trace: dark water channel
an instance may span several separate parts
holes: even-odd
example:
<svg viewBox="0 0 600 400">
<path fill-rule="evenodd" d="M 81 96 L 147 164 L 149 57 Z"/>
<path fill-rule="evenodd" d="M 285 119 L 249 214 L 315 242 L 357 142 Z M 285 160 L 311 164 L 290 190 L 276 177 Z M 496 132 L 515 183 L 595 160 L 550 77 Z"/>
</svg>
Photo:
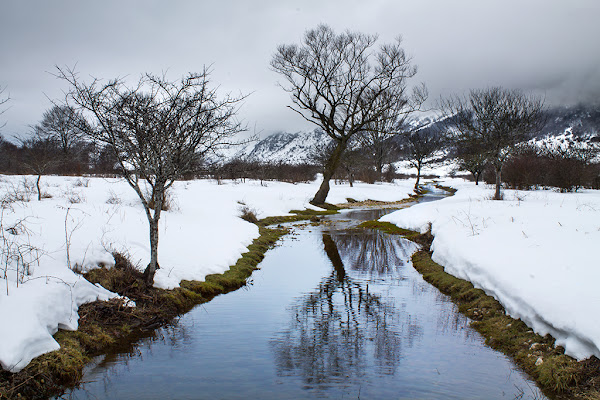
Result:
<svg viewBox="0 0 600 400">
<path fill-rule="evenodd" d="M 100 357 L 87 369 L 82 387 L 62 397 L 78 399 L 287 399 L 309 398 L 365 399 L 543 399 L 538 390 L 505 356 L 486 347 L 478 333 L 468 327 L 468 321 L 447 298 L 423 280 L 410 264 L 410 256 L 415 247 L 411 242 L 374 231 L 362 232 L 346 228 L 360 220 L 372 219 L 388 211 L 376 210 L 356 210 L 334 216 L 332 225 L 317 227 L 307 225 L 298 227 L 275 248 L 269 251 L 246 288 L 218 297 L 186 314 L 173 326 L 158 330 L 155 336 L 143 339 L 127 352 Z"/>
</svg>

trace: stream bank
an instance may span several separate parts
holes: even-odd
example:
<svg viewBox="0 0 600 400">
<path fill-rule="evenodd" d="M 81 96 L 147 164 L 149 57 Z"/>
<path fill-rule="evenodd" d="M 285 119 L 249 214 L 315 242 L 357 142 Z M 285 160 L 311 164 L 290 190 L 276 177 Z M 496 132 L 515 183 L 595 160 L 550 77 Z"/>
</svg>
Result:
<svg viewBox="0 0 600 400">
<path fill-rule="evenodd" d="M 376 218 L 392 210 L 358 209 L 322 217 L 324 221 L 295 224 L 279 245 L 268 253 L 246 287 L 198 307 L 181 317 L 175 325 L 157 330 L 156 337 L 143 339 L 133 349 L 96 358 L 86 370 L 82 387 L 69 391 L 66 396 L 73 399 L 156 398 L 174 397 L 184 399 L 207 398 L 359 398 L 500 399 L 517 397 L 540 399 L 545 398 L 507 358 L 484 345 L 482 336 L 468 326 L 468 320 L 447 297 L 429 284 L 411 266 L 410 256 L 417 246 L 405 239 L 372 230 L 355 229 L 359 222 Z"/>
<path fill-rule="evenodd" d="M 480 289 L 476 288 L 469 282 L 446 273 L 443 267 L 432 260 L 430 246 L 434 238 L 430 230 L 422 234 L 398 227 L 391 223 L 373 220 L 362 223 L 359 227 L 366 229 L 376 229 L 389 234 L 402 236 L 420 245 L 421 249 L 412 256 L 413 266 L 423 277 L 428 282 L 447 295 L 457 304 L 460 311 L 471 320 L 470 325 L 484 337 L 487 345 L 511 357 L 519 367 L 535 380 L 544 393 L 551 398 L 560 400 L 575 399 L 588 400 L 600 398 L 600 360 L 594 356 L 579 362 L 573 358 L 564 354 L 564 348 L 555 345 L 555 339 L 549 335 L 543 336 L 537 334 L 521 320 L 508 316 L 500 303 Z"/>
</svg>

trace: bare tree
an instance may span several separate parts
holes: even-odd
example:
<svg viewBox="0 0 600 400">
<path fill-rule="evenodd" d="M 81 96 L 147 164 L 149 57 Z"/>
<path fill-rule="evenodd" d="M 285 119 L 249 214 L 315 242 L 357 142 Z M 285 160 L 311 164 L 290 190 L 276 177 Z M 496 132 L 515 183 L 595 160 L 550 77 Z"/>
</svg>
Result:
<svg viewBox="0 0 600 400">
<path fill-rule="evenodd" d="M 444 147 L 445 143 L 443 136 L 424 128 L 416 131 L 410 132 L 406 135 L 405 142 L 405 147 L 406 155 L 410 165 L 417 169 L 417 178 L 415 184 L 415 190 L 419 186 L 422 168 L 426 165 L 436 161 L 436 156 L 440 150 Z"/>
<path fill-rule="evenodd" d="M 458 162 L 458 167 L 462 170 L 470 172 L 475 180 L 475 184 L 477 185 L 488 163 L 487 156 L 483 150 L 484 149 L 479 148 L 478 143 L 458 140 L 454 145 L 454 154 Z"/>
<path fill-rule="evenodd" d="M 36 175 L 36 187 L 38 195 L 38 201 L 41 201 L 42 195 L 40 183 L 42 175 L 50 173 L 60 162 L 60 154 L 55 142 L 47 137 L 41 137 L 34 131 L 30 138 L 22 140 L 21 147 L 23 151 L 23 156 L 20 161 L 28 171 Z"/>
<path fill-rule="evenodd" d="M 369 152 L 379 179 L 382 179 L 383 167 L 391 162 L 394 154 L 398 152 L 397 146 L 391 139 L 396 135 L 407 134 L 411 131 L 406 123 L 408 118 L 413 111 L 417 111 L 427 98 L 427 90 L 423 84 L 419 89 L 414 92 L 411 99 L 403 98 L 389 108 L 386 108 L 381 117 L 375 121 L 364 131 L 358 136 L 361 146 Z M 384 95 L 377 101 L 387 101 Z"/>
<path fill-rule="evenodd" d="M 320 25 L 316 28 L 306 31 L 302 45 L 280 45 L 271 61 L 272 69 L 283 76 L 285 83 L 281 84 L 282 88 L 290 94 L 294 105 L 289 107 L 305 119 L 321 128 L 335 143 L 335 147 L 326 164 L 323 173 L 323 182 L 311 202 L 316 205 L 324 205 L 329 189 L 329 182 L 339 165 L 341 157 L 352 137 L 370 128 L 377 121 L 386 117 L 388 110 L 396 108 L 398 104 L 407 104 L 398 111 L 405 113 L 412 111 L 410 96 L 406 86 L 407 80 L 415 75 L 416 69 L 411 63 L 401 46 L 401 40 L 397 39 L 394 43 L 382 45 L 377 51 L 373 49 L 378 36 L 348 31 L 337 35 L 327 25 Z"/>
<path fill-rule="evenodd" d="M 87 123 L 80 113 L 72 107 L 67 105 L 55 105 L 45 112 L 40 123 L 33 128 L 39 137 L 48 139 L 56 142 L 66 160 L 73 156 L 74 149 L 80 142 L 85 131 L 90 130 L 85 127 Z"/>
<path fill-rule="evenodd" d="M 501 200 L 501 178 L 502 166 L 516 148 L 518 144 L 530 138 L 541 130 L 545 124 L 544 109 L 544 103 L 541 98 L 516 90 L 510 90 L 498 87 L 480 90 L 471 90 L 468 96 L 462 97 L 458 96 L 442 102 L 442 108 L 447 116 L 452 116 L 456 140 L 466 142 L 480 149 L 494 168 L 496 173 L 496 188 L 494 199 Z"/>
<path fill-rule="evenodd" d="M 130 87 L 118 79 L 103 83 L 96 79 L 87 84 L 81 81 L 73 71 L 58 68 L 58 76 L 70 84 L 71 90 L 68 95 L 68 100 L 72 101 L 91 118 L 86 134 L 96 141 L 106 144 L 112 150 L 126 181 L 135 191 L 143 204 L 149 224 L 151 260 L 144 272 L 146 282 L 152 285 L 158 265 L 158 224 L 164 204 L 166 191 L 185 174 L 192 172 L 197 165 L 197 160 L 207 153 L 232 142 L 234 136 L 245 129 L 235 117 L 244 96 L 218 98 L 216 89 L 210 87 L 209 72 L 206 68 L 202 73 L 191 73 L 177 82 L 168 81 L 164 76 L 143 75 L 135 86 Z"/>
</svg>

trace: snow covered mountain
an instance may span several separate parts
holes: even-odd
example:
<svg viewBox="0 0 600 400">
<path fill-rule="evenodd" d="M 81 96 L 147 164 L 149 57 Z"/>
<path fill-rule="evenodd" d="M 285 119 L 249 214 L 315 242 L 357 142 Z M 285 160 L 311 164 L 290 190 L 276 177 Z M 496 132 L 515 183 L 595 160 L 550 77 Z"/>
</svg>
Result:
<svg viewBox="0 0 600 400">
<path fill-rule="evenodd" d="M 278 132 L 270 135 L 257 142 L 253 142 L 241 148 L 232 149 L 225 156 L 225 160 L 242 159 L 249 161 L 297 164 L 309 163 L 314 150 L 326 145 L 329 139 L 322 131 L 316 129 L 308 132 Z M 581 106 L 551 108 L 547 112 L 547 124 L 543 131 L 535 137 L 537 142 L 546 142 L 571 140 L 584 142 L 593 141 L 600 141 L 600 107 L 593 107 Z M 413 119 L 407 123 L 412 127 L 418 129 L 430 129 L 434 132 L 440 132 L 440 120 L 430 115 Z"/>
<path fill-rule="evenodd" d="M 289 133 L 290 132 L 278 132 L 270 135 L 260 141 L 251 143 L 238 151 L 228 158 L 233 159 L 243 159 L 248 161 L 280 163 L 281 162 L 296 165 L 310 162 L 311 153 L 320 146 L 325 145 L 330 140 L 321 130 L 312 130 L 314 131 Z"/>
</svg>

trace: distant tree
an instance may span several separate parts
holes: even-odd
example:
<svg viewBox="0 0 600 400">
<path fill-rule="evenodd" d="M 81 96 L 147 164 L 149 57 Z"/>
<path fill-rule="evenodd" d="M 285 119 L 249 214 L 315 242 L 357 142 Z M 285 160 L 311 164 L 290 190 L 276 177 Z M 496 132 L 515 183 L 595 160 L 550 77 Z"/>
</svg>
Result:
<svg viewBox="0 0 600 400">
<path fill-rule="evenodd" d="M 335 147 L 323 169 L 323 182 L 311 202 L 316 205 L 324 205 L 329 189 L 329 182 L 339 165 L 343 153 L 352 137 L 370 128 L 379 120 L 386 117 L 388 111 L 394 109 L 401 113 L 409 113 L 414 108 L 407 105 L 411 103 L 406 85 L 407 80 L 415 75 L 416 71 L 401 46 L 401 42 L 398 38 L 394 43 L 382 45 L 378 50 L 372 50 L 378 36 L 348 31 L 337 35 L 329 26 L 321 25 L 306 32 L 302 44 L 280 45 L 271 61 L 272 69 L 282 75 L 285 81 L 281 87 L 290 94 L 294 105 L 289 107 L 305 119 L 321 128 L 335 143 Z M 406 107 L 398 109 L 398 104 L 406 104 Z"/>
<path fill-rule="evenodd" d="M 46 137 L 41 137 L 34 131 L 31 136 L 24 140 L 22 140 L 21 149 L 22 154 L 21 161 L 27 171 L 37 176 L 36 181 L 36 186 L 39 202 L 42 198 L 41 185 L 41 177 L 49 173 L 60 164 L 61 158 L 60 152 L 56 145 L 56 142 Z"/>
<path fill-rule="evenodd" d="M 525 141 L 541 130 L 545 124 L 544 109 L 544 104 L 541 98 L 516 90 L 510 90 L 498 87 L 480 90 L 471 90 L 468 96 L 463 97 L 457 96 L 443 102 L 442 106 L 446 115 L 453 118 L 455 140 L 466 143 L 481 150 L 495 170 L 496 176 L 496 187 L 494 199 L 501 200 L 501 174 L 503 165 L 519 143 Z"/>
<path fill-rule="evenodd" d="M 405 138 L 405 153 L 410 165 L 417 169 L 417 178 L 415 184 L 415 190 L 419 186 L 422 168 L 426 165 L 436 161 L 435 157 L 439 151 L 443 149 L 445 142 L 443 136 L 427 129 L 420 129 L 407 134 Z"/>
<path fill-rule="evenodd" d="M 19 163 L 18 159 L 18 155 L 21 149 L 16 145 L 4 139 L 4 137 L 0 134 L 0 172 L 5 173 L 12 173 L 17 172 Z"/>
<path fill-rule="evenodd" d="M 411 111 L 416 111 L 427 98 L 427 91 L 423 85 L 419 90 L 414 93 L 412 99 L 405 98 L 398 101 L 393 107 L 385 109 L 381 117 L 373 122 L 365 131 L 361 132 L 358 136 L 361 145 L 369 154 L 375 167 L 379 179 L 382 179 L 383 167 L 391 162 L 394 154 L 398 152 L 398 148 L 392 138 L 397 135 L 406 134 L 410 132 L 406 123 Z M 387 101 L 384 95 L 379 101 Z"/>
<path fill-rule="evenodd" d="M 83 118 L 79 112 L 72 107 L 67 105 L 55 105 L 45 112 L 40 123 L 34 127 L 36 134 L 39 138 L 56 142 L 58 148 L 61 150 L 64 163 L 72 163 L 75 159 L 79 158 L 80 154 L 78 150 L 82 148 L 82 140 L 84 132 L 89 130 L 87 126 L 87 121 Z"/>
<path fill-rule="evenodd" d="M 166 191 L 179 179 L 196 168 L 198 159 L 218 147 L 229 144 L 236 134 L 245 129 L 235 118 L 239 106 L 244 97 L 230 97 L 218 98 L 216 89 L 210 87 L 209 71 L 188 74 L 178 82 L 168 81 L 165 77 L 144 74 L 135 86 L 130 87 L 118 79 L 103 83 L 96 79 L 87 84 L 81 81 L 73 71 L 58 68 L 58 76 L 68 82 L 71 88 L 68 98 L 90 117 L 91 122 L 85 132 L 88 137 L 107 146 L 112 152 L 126 181 L 135 191 L 143 204 L 149 224 L 151 259 L 144 273 L 147 284 L 152 284 L 158 266 L 158 224 L 165 202 Z"/>
<path fill-rule="evenodd" d="M 454 144 L 454 155 L 458 161 L 458 167 L 462 170 L 470 172 L 475 180 L 477 186 L 488 163 L 486 152 L 479 147 L 478 143 L 474 142 L 457 140 Z"/>
</svg>

